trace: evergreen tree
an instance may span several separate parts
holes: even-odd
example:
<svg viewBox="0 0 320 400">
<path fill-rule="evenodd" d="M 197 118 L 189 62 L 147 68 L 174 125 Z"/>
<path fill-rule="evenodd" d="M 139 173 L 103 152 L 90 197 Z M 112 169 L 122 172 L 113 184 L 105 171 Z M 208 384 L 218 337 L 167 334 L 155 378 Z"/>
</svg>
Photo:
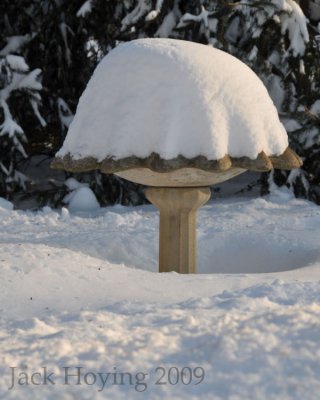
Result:
<svg viewBox="0 0 320 400">
<path fill-rule="evenodd" d="M 288 131 L 291 144 L 304 159 L 304 165 L 301 170 L 289 172 L 277 171 L 271 176 L 277 184 L 290 186 L 298 196 L 304 196 L 320 203 L 319 133 L 320 107 L 320 0 L 298 2 L 293 0 L 241 0 L 237 1 L 205 0 L 129 0 L 117 1 L 95 0 L 33 0 L 17 2 L 3 0 L 0 6 L 1 18 L 0 49 L 0 95 L 2 116 L 0 135 L 0 195 L 7 196 L 20 186 L 27 192 L 42 194 L 45 202 L 57 203 L 65 194 L 62 183 L 70 174 L 61 174 L 57 180 L 49 180 L 42 188 L 25 184 L 26 180 L 21 173 L 24 167 L 33 164 L 40 155 L 47 165 L 62 143 L 76 107 L 79 98 L 95 67 L 102 57 L 121 42 L 144 37 L 169 37 L 207 44 L 226 51 L 242 60 L 252 68 L 264 82 Z M 89 182 L 103 205 L 118 202 L 125 204 L 137 204 L 143 201 L 141 188 L 113 176 L 96 174 L 78 174 L 77 179 Z M 31 79 L 33 83 L 28 86 L 13 86 L 17 76 Z M 264 191 L 270 179 L 264 179 Z M 42 91 L 39 79 L 42 70 Z"/>
<path fill-rule="evenodd" d="M 42 88 L 39 78 L 41 73 L 41 69 L 35 69 L 31 71 L 23 56 L 9 54 L 13 51 L 18 51 L 30 37 L 29 35 L 17 36 L 14 35 L 7 38 L 7 44 L 0 52 L 0 105 L 2 122 L 0 126 L 0 196 L 11 197 L 14 192 L 20 188 L 26 189 L 26 185 L 27 177 L 20 171 L 18 166 L 22 159 L 27 157 L 25 146 L 27 142 L 27 138 L 24 132 L 24 124 L 20 122 L 20 115 L 25 114 L 24 120 L 30 117 L 30 113 L 34 114 L 40 124 L 44 127 L 46 124 L 39 111 L 38 107 L 41 101 L 41 97 L 39 92 Z"/>
</svg>

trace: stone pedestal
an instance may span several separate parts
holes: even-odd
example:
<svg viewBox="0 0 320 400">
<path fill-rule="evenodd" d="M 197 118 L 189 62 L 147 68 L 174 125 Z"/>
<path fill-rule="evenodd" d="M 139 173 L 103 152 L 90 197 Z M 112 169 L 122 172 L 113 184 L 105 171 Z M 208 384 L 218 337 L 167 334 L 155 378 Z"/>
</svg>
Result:
<svg viewBox="0 0 320 400">
<path fill-rule="evenodd" d="M 167 272 L 174 271 L 180 273 L 196 273 L 196 210 L 210 199 L 210 189 L 207 187 L 150 187 L 146 191 L 146 195 L 150 202 L 156 206 L 160 211 L 160 232 L 159 255 L 159 272 Z"/>
</svg>

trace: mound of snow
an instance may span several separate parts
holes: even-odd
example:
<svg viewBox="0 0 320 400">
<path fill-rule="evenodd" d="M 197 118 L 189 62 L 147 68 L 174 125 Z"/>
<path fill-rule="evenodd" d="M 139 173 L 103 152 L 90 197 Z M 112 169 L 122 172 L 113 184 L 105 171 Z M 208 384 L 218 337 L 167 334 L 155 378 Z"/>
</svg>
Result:
<svg viewBox="0 0 320 400">
<path fill-rule="evenodd" d="M 87 184 L 82 183 L 78 181 L 74 178 L 70 177 L 72 178 L 68 178 L 64 183 L 65 186 L 71 191 L 78 189 L 81 187 L 88 186 Z"/>
<path fill-rule="evenodd" d="M 13 210 L 13 204 L 9 201 L 1 197 L 0 198 L 0 209 L 3 208 L 1 209 L 10 210 L 8 211 Z"/>
<path fill-rule="evenodd" d="M 262 150 L 268 155 L 281 155 L 288 145 L 287 134 L 279 119 L 276 109 L 263 84 L 250 68 L 231 55 L 211 47 L 190 42 L 170 39 L 139 39 L 119 46 L 108 54 L 99 64 L 79 102 L 76 114 L 71 124 L 64 145 L 56 156 L 61 157 L 70 154 L 75 159 L 92 156 L 100 161 L 107 157 L 118 159 L 131 156 L 144 158 L 155 152 L 165 159 L 170 159 L 180 155 L 191 158 L 202 154 L 210 160 L 220 159 L 227 154 L 233 157 L 245 156 L 255 159 Z"/>
<path fill-rule="evenodd" d="M 63 202 L 68 205 L 68 209 L 71 211 L 87 211 L 94 210 L 100 207 L 95 195 L 92 190 L 87 186 L 89 185 L 79 182 L 75 178 L 70 178 L 65 181 L 65 184 L 71 192 L 64 197 Z M 65 213 L 66 212 L 62 213 L 63 218 L 66 217 Z"/>
</svg>

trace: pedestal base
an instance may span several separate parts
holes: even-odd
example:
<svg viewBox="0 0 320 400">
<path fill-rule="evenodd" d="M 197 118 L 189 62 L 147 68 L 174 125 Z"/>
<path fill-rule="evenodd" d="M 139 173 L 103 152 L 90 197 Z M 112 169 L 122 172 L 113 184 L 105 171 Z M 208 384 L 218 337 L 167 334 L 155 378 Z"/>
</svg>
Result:
<svg viewBox="0 0 320 400">
<path fill-rule="evenodd" d="M 159 271 L 160 272 L 167 272 L 174 271 L 180 273 L 196 273 L 196 210 L 210 199 L 210 189 L 207 187 L 182 188 L 166 187 L 149 187 L 146 191 L 146 195 L 150 202 L 154 204 L 160 211 Z"/>
</svg>

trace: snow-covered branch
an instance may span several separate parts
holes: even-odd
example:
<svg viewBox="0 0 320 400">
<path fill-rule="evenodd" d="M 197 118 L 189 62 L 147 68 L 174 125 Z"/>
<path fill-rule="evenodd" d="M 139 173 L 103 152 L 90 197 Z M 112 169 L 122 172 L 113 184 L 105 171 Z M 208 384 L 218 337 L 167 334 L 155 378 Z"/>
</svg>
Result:
<svg viewBox="0 0 320 400">
<path fill-rule="evenodd" d="M 0 50 L 0 56 L 6 56 L 10 54 L 11 53 L 16 53 L 33 38 L 35 34 L 33 33 L 31 34 L 20 35 L 12 36 L 8 37 L 6 46 Z"/>
<path fill-rule="evenodd" d="M 163 4 L 163 0 L 157 0 L 156 6 L 154 10 L 150 11 L 145 18 L 146 21 L 148 22 L 153 20 L 157 18 L 161 11 L 162 6 Z"/>
<path fill-rule="evenodd" d="M 30 102 L 34 111 L 42 126 L 46 124 L 44 120 L 41 116 L 38 108 L 41 98 L 38 92 L 42 89 L 42 85 L 39 79 L 41 73 L 41 69 L 36 69 L 29 72 L 29 68 L 23 57 L 14 55 L 8 55 L 0 60 L 1 70 L 1 74 L 0 107 L 3 112 L 3 122 L 0 126 L 0 136 L 7 135 L 11 138 L 15 138 L 15 136 L 23 136 L 23 129 L 14 119 L 10 111 L 8 104 L 8 100 L 13 92 L 20 90 L 26 91 L 30 98 Z M 14 143 L 21 153 L 25 154 L 22 146 L 19 141 Z"/>
<path fill-rule="evenodd" d="M 174 6 L 172 10 L 168 12 L 168 14 L 164 17 L 162 22 L 155 34 L 155 37 L 170 37 L 178 22 L 181 17 L 181 12 L 178 5 L 178 0 L 176 0 L 174 4 Z"/>
<path fill-rule="evenodd" d="M 298 3 L 293 0 L 272 0 L 265 2 L 263 7 L 258 6 L 259 3 L 255 0 L 239 0 L 236 10 L 245 16 L 246 25 L 246 29 L 252 32 L 252 37 L 257 38 L 262 34 L 262 29 L 266 22 L 272 19 L 280 25 L 282 35 L 287 33 L 290 44 L 287 50 L 287 53 L 292 52 L 294 57 L 303 56 L 305 52 L 306 45 L 309 41 L 309 35 L 307 27 L 307 23 L 308 21 Z"/>
<path fill-rule="evenodd" d="M 92 9 L 92 0 L 88 0 L 86 1 L 85 1 L 78 11 L 76 15 L 78 16 L 76 17 L 84 17 L 88 14 L 91 13 Z"/>
<path fill-rule="evenodd" d="M 71 123 L 74 116 L 74 115 L 67 104 L 62 98 L 58 98 L 57 102 L 58 112 L 59 118 L 61 123 L 62 129 L 69 128 L 69 126 Z"/>
<path fill-rule="evenodd" d="M 17 124 L 14 120 L 10 111 L 7 103 L 5 99 L 1 99 L 0 101 L 0 105 L 3 111 L 4 117 L 4 121 L 0 126 L 0 136 L 6 135 L 6 134 L 10 137 L 14 137 L 16 134 L 21 135 L 24 133 L 23 130 L 20 125 Z"/>
<path fill-rule="evenodd" d="M 209 27 L 209 16 L 213 14 L 207 10 L 206 10 L 204 6 L 201 6 L 201 12 L 199 15 L 195 15 L 188 13 L 184 14 L 181 18 L 178 25 L 177 24 L 177 28 L 182 28 L 192 22 L 202 22 L 206 29 L 207 28 Z"/>
<path fill-rule="evenodd" d="M 152 11 L 152 1 L 150 0 L 139 0 L 137 5 L 122 21 L 121 31 L 125 31 L 128 27 L 134 24 L 139 21 L 142 17 L 146 16 L 148 13 Z"/>
</svg>

